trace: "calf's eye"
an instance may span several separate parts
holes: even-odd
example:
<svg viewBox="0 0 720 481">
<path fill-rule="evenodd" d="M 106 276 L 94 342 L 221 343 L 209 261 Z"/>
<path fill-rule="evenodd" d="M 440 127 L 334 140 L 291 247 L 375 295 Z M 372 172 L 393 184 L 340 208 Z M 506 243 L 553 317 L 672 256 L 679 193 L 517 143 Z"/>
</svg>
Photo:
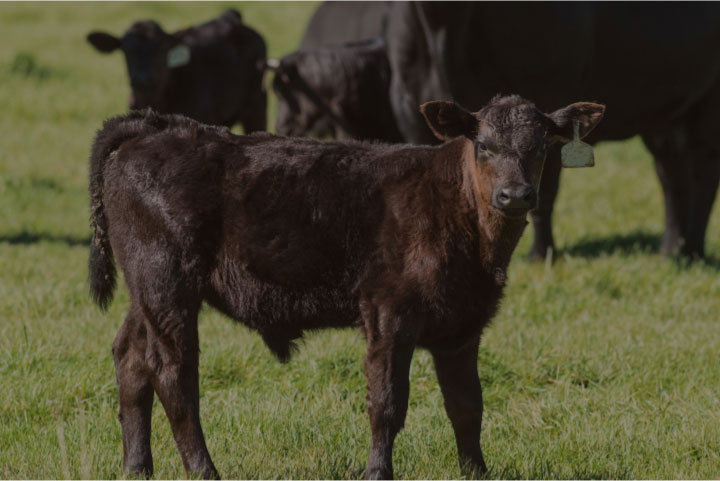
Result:
<svg viewBox="0 0 720 481">
<path fill-rule="evenodd" d="M 487 147 L 481 142 L 477 142 L 477 151 L 480 152 L 485 152 L 487 151 Z"/>
</svg>

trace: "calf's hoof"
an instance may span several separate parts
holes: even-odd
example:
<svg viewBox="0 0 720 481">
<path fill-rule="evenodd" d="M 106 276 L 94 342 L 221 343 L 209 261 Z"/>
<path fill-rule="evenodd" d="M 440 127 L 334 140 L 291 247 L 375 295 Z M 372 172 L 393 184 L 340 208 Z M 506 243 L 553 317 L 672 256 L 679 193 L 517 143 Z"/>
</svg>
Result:
<svg viewBox="0 0 720 481">
<path fill-rule="evenodd" d="M 393 479 L 393 473 L 392 469 L 375 468 L 371 468 L 366 471 L 365 479 L 370 480 L 389 480 Z"/>
<path fill-rule="evenodd" d="M 148 479 L 152 478 L 154 470 L 152 463 L 148 464 L 144 463 L 139 463 L 137 464 L 129 464 L 125 465 L 124 469 L 128 476 L 131 477 L 141 479 Z"/>
<path fill-rule="evenodd" d="M 188 472 L 188 477 L 192 479 L 220 480 L 221 478 L 217 470 L 213 466 L 211 467 L 200 470 L 195 470 L 191 472 Z"/>
<path fill-rule="evenodd" d="M 488 473 L 488 469 L 484 461 L 482 459 L 477 463 L 469 463 L 461 466 L 461 471 L 464 476 L 469 479 L 475 479 L 484 478 L 487 473 Z"/>
</svg>

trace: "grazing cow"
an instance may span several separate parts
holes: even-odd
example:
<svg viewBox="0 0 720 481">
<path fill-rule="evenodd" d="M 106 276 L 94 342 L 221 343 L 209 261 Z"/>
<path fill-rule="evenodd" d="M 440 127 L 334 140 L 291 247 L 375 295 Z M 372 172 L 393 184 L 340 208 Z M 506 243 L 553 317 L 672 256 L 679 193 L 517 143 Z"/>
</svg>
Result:
<svg viewBox="0 0 720 481">
<path fill-rule="evenodd" d="M 372 39 L 331 47 L 326 47 L 308 51 L 302 50 L 283 57 L 276 66 L 269 63 L 268 68 L 275 71 L 273 88 L 278 98 L 276 129 L 278 134 L 292 136 L 332 137 L 339 140 L 355 139 L 400 142 L 402 137 L 395 123 L 389 95 L 390 79 L 390 70 L 384 43 L 381 39 Z"/>
<path fill-rule="evenodd" d="M 257 331 L 277 358 L 288 361 L 294 342 L 309 328 L 360 326 L 366 338 L 367 403 L 373 437 L 366 472 L 368 478 L 392 478 L 392 445 L 405 420 L 408 402 L 410 361 L 415 347 L 426 348 L 432 353 L 447 412 L 455 432 L 461 467 L 475 473 L 487 470 L 479 444 L 483 400 L 476 366 L 480 334 L 497 310 L 506 281 L 506 267 L 526 224 L 526 213 L 534 207 L 546 150 L 553 142 L 569 140 L 575 123 L 584 137 L 602 118 L 604 106 L 578 102 L 547 115 L 525 100 L 514 96 L 497 98 L 473 114 L 450 102 L 436 101 L 421 106 L 430 127 L 445 143 L 437 147 L 351 142 L 323 142 L 261 134 L 237 137 L 225 129 L 203 125 L 183 117 L 136 111 L 107 121 L 95 139 L 90 160 L 90 195 L 94 231 L 89 262 L 91 294 L 101 307 L 109 305 L 115 285 L 115 260 L 124 273 L 131 300 L 129 312 L 113 344 L 119 394 L 125 469 L 138 474 L 151 474 L 150 417 L 154 391 L 164 406 L 187 473 L 207 478 L 219 475 L 206 449 L 199 416 L 197 315 L 203 301 Z"/>
<path fill-rule="evenodd" d="M 265 42 L 257 32 L 243 24 L 241 16 L 236 10 L 228 10 L 217 18 L 203 24 L 168 34 L 153 20 L 135 22 L 120 39 L 105 32 L 91 32 L 86 39 L 101 53 L 110 53 L 120 48 L 124 53 L 132 91 L 129 104 L 130 109 L 152 108 L 163 113 L 180 113 L 205 123 L 230 126 L 241 122 L 246 132 L 266 130 L 266 94 L 262 87 L 262 64 L 267 56 Z"/>
</svg>

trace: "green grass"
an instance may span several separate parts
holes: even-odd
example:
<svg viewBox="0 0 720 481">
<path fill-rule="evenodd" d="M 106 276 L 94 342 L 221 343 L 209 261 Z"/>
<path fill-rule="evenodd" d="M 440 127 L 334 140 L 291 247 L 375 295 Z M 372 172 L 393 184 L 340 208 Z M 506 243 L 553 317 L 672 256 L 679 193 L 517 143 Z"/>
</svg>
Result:
<svg viewBox="0 0 720 481">
<path fill-rule="evenodd" d="M 710 261 L 687 265 L 656 254 L 663 226 L 661 193 L 650 158 L 638 138 L 624 142 L 600 144 L 596 150 L 596 168 L 565 171 L 554 220 L 559 250 L 554 266 L 526 263 L 521 256 L 529 249 L 532 232 L 527 230 L 511 266 L 509 287 L 501 311 L 484 336 L 479 362 L 485 397 L 483 445 L 494 478 L 718 478 L 720 464 L 720 215 L 715 208 L 707 236 Z M 104 118 L 125 110 L 127 86 L 121 55 L 100 56 L 83 39 L 92 28 L 121 33 L 134 19 L 154 17 L 171 29 L 213 17 L 226 6 L 214 3 L 0 4 L 0 424 L 0 478 L 122 478 L 120 429 L 110 346 L 129 304 L 123 287 L 106 315 L 91 304 L 87 294 L 86 268 L 88 236 L 87 157 L 92 136 Z M 201 411 L 209 449 L 221 474 L 229 478 L 349 478 L 362 476 L 369 445 L 369 425 L 364 405 L 363 340 L 354 330 L 311 333 L 292 362 L 281 366 L 253 333 L 208 309 L 201 314 Z M 412 365 L 410 406 L 406 427 L 395 444 L 396 475 L 407 478 L 458 478 L 452 429 L 446 419 L 429 354 L 417 351 Z M 272 57 L 294 49 L 315 4 L 252 3 L 239 5 L 247 21 L 265 34 Z M 158 479 L 185 476 L 160 404 L 154 410 L 153 446 Z"/>
</svg>

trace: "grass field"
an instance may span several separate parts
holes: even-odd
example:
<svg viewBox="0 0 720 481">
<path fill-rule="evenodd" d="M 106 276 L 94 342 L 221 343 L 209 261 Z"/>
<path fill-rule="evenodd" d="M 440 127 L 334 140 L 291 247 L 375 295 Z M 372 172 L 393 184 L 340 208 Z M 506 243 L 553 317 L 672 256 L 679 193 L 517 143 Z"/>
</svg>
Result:
<svg viewBox="0 0 720 481">
<path fill-rule="evenodd" d="M 493 325 L 485 333 L 478 363 L 484 388 L 485 412 L 482 440 L 491 478 L 718 478 L 720 471 L 720 213 L 715 208 L 708 233 L 709 261 L 687 265 L 656 254 L 663 226 L 661 193 L 650 158 L 639 139 L 597 145 L 596 168 L 565 172 L 555 216 L 558 248 L 555 265 L 529 264 L 522 257 L 529 247 L 532 230 L 527 231 L 512 263 L 506 299 Z M 170 30 L 213 17 L 226 6 L 213 3 L 144 3 L 72 4 L 0 3 L 0 478 L 122 478 L 122 452 L 111 344 L 129 304 L 123 287 L 106 315 L 88 300 L 86 274 L 88 228 L 87 157 L 92 136 L 104 118 L 124 111 L 128 86 L 121 55 L 100 56 L 83 39 L 94 28 L 120 33 L 135 19 L 154 17 Z M 369 441 L 362 362 L 364 343 L 357 331 L 312 333 L 290 365 L 279 365 L 255 334 L 207 308 L 201 315 L 201 413 L 209 449 L 221 474 L 227 478 L 349 478 L 363 476 Z M 418 351 L 412 363 L 410 407 L 406 427 L 396 442 L 395 471 L 402 478 L 458 478 L 455 445 L 428 353 Z M 247 22 L 264 34 L 273 57 L 295 48 L 315 4 L 254 3 L 239 5 Z M 162 407 L 155 402 L 153 445 L 157 478 L 185 477 Z"/>
</svg>

